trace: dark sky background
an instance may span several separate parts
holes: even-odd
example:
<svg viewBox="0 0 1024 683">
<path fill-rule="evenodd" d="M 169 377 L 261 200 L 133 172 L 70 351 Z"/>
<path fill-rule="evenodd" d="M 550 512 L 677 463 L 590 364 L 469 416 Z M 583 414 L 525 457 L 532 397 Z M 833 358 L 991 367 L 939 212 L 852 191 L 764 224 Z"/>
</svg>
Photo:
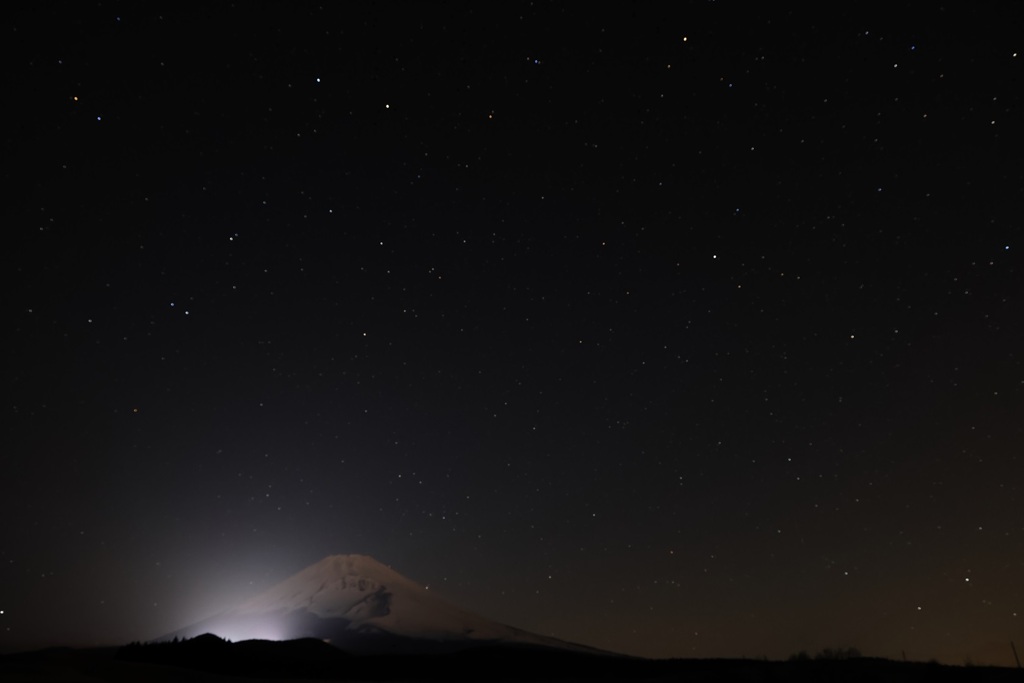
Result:
<svg viewBox="0 0 1024 683">
<path fill-rule="evenodd" d="M 744 3 L 326 3 L 30 3 L 4 12 L 3 186 L 6 424 L 0 461 L 0 649 L 147 640 L 231 606 L 331 553 L 368 553 L 461 606 L 514 626 L 622 652 L 659 657 L 774 657 L 841 646 L 880 656 L 1012 664 L 1010 640 L 1024 647 L 1024 7 L 1018 3 L 933 3 L 800 9 Z"/>
</svg>

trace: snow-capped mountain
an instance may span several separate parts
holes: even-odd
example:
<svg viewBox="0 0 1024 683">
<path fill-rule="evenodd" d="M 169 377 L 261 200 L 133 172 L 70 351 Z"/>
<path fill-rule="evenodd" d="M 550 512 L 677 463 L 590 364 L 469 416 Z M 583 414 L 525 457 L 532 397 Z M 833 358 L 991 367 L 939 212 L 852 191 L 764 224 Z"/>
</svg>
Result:
<svg viewBox="0 0 1024 683">
<path fill-rule="evenodd" d="M 333 555 L 318 562 L 223 614 L 185 628 L 169 635 L 189 638 L 209 632 L 231 640 L 261 639 L 278 640 L 313 637 L 329 641 L 343 649 L 366 652 L 454 650 L 477 644 L 510 644 L 540 646 L 591 652 L 596 650 L 505 626 L 454 606 L 369 556 L 359 555 Z"/>
</svg>

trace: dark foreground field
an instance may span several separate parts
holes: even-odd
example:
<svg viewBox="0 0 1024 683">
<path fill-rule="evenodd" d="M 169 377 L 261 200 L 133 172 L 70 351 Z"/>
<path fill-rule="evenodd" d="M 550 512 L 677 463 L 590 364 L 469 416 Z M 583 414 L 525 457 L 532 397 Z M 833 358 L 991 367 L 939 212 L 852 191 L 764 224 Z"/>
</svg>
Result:
<svg viewBox="0 0 1024 683">
<path fill-rule="evenodd" d="M 54 649 L 0 656 L 0 681 L 14 683 L 20 681 L 101 681 L 212 682 L 345 680 L 350 681 L 579 681 L 602 680 L 612 681 L 757 682 L 864 682 L 971 681 L 1024 683 L 1024 670 L 995 667 L 957 667 L 866 658 L 831 661 L 774 662 L 751 660 L 647 660 L 523 648 L 483 647 L 458 653 L 421 655 L 353 656 L 317 640 L 302 640 L 282 642 L 254 641 L 230 643 L 208 635 L 187 641 L 102 649 Z"/>
</svg>

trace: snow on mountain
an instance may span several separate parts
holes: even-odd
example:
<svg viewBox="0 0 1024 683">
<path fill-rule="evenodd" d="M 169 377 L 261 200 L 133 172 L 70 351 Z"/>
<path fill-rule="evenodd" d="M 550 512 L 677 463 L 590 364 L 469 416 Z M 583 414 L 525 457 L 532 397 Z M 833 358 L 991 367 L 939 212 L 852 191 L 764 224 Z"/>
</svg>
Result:
<svg viewBox="0 0 1024 683">
<path fill-rule="evenodd" d="M 275 612 L 287 613 L 304 610 L 323 618 L 343 618 L 351 622 L 350 628 L 356 629 L 369 625 L 397 635 L 444 640 L 456 637 L 495 639 L 514 637 L 514 629 L 500 625 L 460 609 L 431 594 L 425 589 L 369 556 L 357 555 L 334 555 L 314 564 L 239 606 L 234 612 L 242 615 Z"/>
<path fill-rule="evenodd" d="M 388 649 L 402 650 L 393 643 L 443 643 L 450 646 L 492 643 L 535 645 L 590 652 L 594 650 L 500 624 L 456 607 L 371 557 L 363 555 L 334 555 L 321 560 L 226 613 L 171 634 L 189 637 L 208 631 L 232 640 L 257 638 L 277 640 L 304 637 L 316 637 L 330 640 L 341 647 L 365 648 L 368 642 L 389 642 Z"/>
</svg>

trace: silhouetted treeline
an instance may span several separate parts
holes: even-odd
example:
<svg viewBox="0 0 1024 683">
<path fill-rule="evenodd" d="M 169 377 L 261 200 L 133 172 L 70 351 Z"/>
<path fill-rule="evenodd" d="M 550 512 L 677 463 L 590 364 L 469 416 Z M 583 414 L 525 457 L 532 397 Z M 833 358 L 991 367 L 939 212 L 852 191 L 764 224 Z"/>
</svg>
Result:
<svg viewBox="0 0 1024 683">
<path fill-rule="evenodd" d="M 210 634 L 178 642 L 127 645 L 116 653 L 119 660 L 178 667 L 219 674 L 265 678 L 312 678 L 338 680 L 396 681 L 435 680 L 488 680 L 521 681 L 571 679 L 616 680 L 677 679 L 693 683 L 720 681 L 816 683 L 822 681 L 858 683 L 868 681 L 961 683 L 970 681 L 1020 683 L 1024 678 L 1018 670 L 994 667 L 953 667 L 930 663 L 910 663 L 863 657 L 854 649 L 823 650 L 816 657 L 801 653 L 786 662 L 747 660 L 655 660 L 587 654 L 527 646 L 487 645 L 455 653 L 427 655 L 392 655 L 352 656 L 324 642 L 313 639 L 280 642 L 262 641 L 228 642 Z"/>
<path fill-rule="evenodd" d="M 316 639 L 305 639 L 285 641 L 261 641 L 253 640 L 234 643 L 206 633 L 195 638 L 145 644 L 132 643 L 118 650 L 116 658 L 121 660 L 186 668 L 226 675 L 240 675 L 273 678 L 290 677 L 333 678 L 344 669 L 340 664 L 349 659 L 349 655 L 336 648 Z"/>
</svg>

